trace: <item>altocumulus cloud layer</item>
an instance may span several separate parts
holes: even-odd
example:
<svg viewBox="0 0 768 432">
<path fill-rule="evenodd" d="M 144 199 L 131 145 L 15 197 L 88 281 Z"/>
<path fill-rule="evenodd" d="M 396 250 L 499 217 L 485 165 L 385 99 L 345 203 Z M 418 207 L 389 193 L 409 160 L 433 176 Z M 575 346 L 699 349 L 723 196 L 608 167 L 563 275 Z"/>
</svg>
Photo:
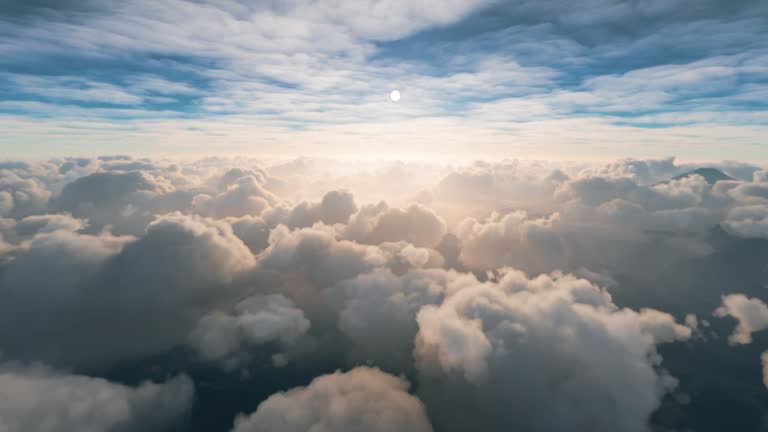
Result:
<svg viewBox="0 0 768 432">
<path fill-rule="evenodd" d="M 512 153 L 526 157 L 649 157 L 671 154 L 700 159 L 764 159 L 764 138 L 768 133 L 768 4 L 761 0 L 440 0 L 373 0 L 3 0 L 0 13 L 0 152 L 17 157 L 124 152 L 143 154 L 200 154 L 339 155 L 496 157 Z M 399 103 L 392 103 L 387 97 L 394 88 L 403 92 Z"/>
<path fill-rule="evenodd" d="M 304 158 L 282 162 L 246 159 L 154 160 L 114 157 L 0 163 L 0 430 L 7 431 L 447 431 L 579 431 L 760 430 L 767 411 L 763 380 L 768 322 L 764 269 L 768 254 L 768 174 L 762 167 L 730 162 L 701 166 L 668 159 L 585 163 L 507 160 L 459 165 L 347 162 Z M 724 419 L 717 410 L 738 410 L 740 417 Z"/>
</svg>

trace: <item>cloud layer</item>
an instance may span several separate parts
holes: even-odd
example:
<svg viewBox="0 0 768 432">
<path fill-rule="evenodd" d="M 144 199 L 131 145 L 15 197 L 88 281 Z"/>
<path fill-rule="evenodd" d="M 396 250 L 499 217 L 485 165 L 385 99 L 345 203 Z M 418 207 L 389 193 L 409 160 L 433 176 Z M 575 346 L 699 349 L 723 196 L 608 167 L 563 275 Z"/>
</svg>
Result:
<svg viewBox="0 0 768 432">
<path fill-rule="evenodd" d="M 730 161 L 705 167 L 673 160 L 622 160 L 611 163 L 499 161 L 462 165 L 378 164 L 306 159 L 278 163 L 241 159 L 176 160 L 107 157 L 6 163 L 0 166 L 0 196 L 4 196 L 0 226 L 0 348 L 9 397 L 0 402 L 0 421 L 9 431 L 63 429 L 110 431 L 197 429 L 184 419 L 217 418 L 216 430 L 374 430 L 455 431 L 471 429 L 638 431 L 695 423 L 710 414 L 698 410 L 700 400 L 723 392 L 748 407 L 755 387 L 763 391 L 763 329 L 768 328 L 762 272 L 768 248 L 759 229 L 744 229 L 768 211 L 764 168 Z M 695 390 L 707 374 L 678 368 L 679 364 L 706 364 L 708 356 L 751 366 L 740 386 Z M 271 389 L 256 397 L 246 390 L 256 385 Z M 232 392 L 230 402 L 210 403 L 223 392 Z"/>
<path fill-rule="evenodd" d="M 102 152 L 105 142 L 113 152 L 210 154 L 335 155 L 503 157 L 511 152 L 528 157 L 659 157 L 672 153 L 696 159 L 766 159 L 759 150 L 766 134 L 767 11 L 761 0 L 719 1 L 667 1 L 591 0 L 583 10 L 564 0 L 531 1 L 445 0 L 438 9 L 425 0 L 345 1 L 132 0 L 121 2 L 8 1 L 0 10 L 0 65 L 0 150 L 19 156 Z M 396 104 L 386 98 L 392 89 L 399 89 L 404 97 Z"/>
</svg>

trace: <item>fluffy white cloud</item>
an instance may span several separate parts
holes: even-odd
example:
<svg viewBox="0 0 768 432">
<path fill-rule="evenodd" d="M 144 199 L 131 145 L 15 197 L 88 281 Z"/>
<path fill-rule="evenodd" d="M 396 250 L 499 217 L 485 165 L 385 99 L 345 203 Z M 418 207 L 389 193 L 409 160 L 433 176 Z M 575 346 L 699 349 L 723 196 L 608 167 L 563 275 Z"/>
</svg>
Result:
<svg viewBox="0 0 768 432">
<path fill-rule="evenodd" d="M 682 326 L 670 315 L 709 314 L 721 301 L 723 281 L 735 293 L 760 285 L 755 267 L 765 248 L 757 227 L 764 217 L 759 196 L 743 192 L 764 180 L 754 167 L 740 167 L 739 180 L 711 182 L 697 174 L 666 181 L 693 166 L 664 161 L 623 161 L 613 164 L 503 161 L 465 166 L 357 163 L 306 159 L 269 166 L 264 160 L 211 158 L 197 161 L 143 160 L 121 158 L 69 159 L 4 166 L 3 175 L 25 186 L 0 187 L 9 205 L 0 219 L 0 340 L 5 359 L 46 363 L 96 375 L 115 365 L 170 358 L 224 367 L 217 374 L 290 373 L 367 365 L 418 379 L 417 391 L 439 430 L 573 429 L 641 431 L 673 382 L 656 350 L 657 344 L 689 339 L 699 321 L 688 318 Z M 742 342 L 765 324 L 759 318 L 764 310 L 726 300 L 719 315 L 731 315 L 741 323 L 732 340 Z M 324 423 L 320 409 L 297 421 L 342 427 L 344 423 Z M 40 189 L 29 202 L 15 191 Z M 744 269 L 740 278 L 724 273 L 735 266 Z M 259 427 L 256 421 L 240 420 L 242 427 Z"/>
<path fill-rule="evenodd" d="M 560 219 L 559 214 L 554 214 L 549 217 L 529 219 L 525 212 L 519 211 L 502 216 L 495 212 L 482 223 L 472 218 L 464 220 L 457 228 L 457 235 L 461 242 L 461 252 L 459 259 L 470 268 L 482 270 L 490 270 L 505 266 L 515 266 L 538 272 L 565 267 L 566 251 L 559 233 L 553 229 Z"/>
<path fill-rule="evenodd" d="M 365 206 L 351 218 L 347 227 L 342 233 L 342 237 L 363 243 L 372 244 L 379 244 L 385 242 L 394 242 L 402 240 L 423 247 L 432 247 L 438 244 L 446 230 L 446 223 L 432 210 L 416 203 L 403 210 L 389 207 L 384 201 L 376 205 Z"/>
<path fill-rule="evenodd" d="M 655 344 L 690 338 L 691 330 L 679 324 L 668 314 L 650 310 L 636 311 L 616 308 L 606 292 L 586 281 L 563 275 L 541 276 L 529 280 L 518 271 L 506 271 L 496 283 L 478 283 L 449 295 L 441 305 L 423 307 L 417 317 L 419 327 L 415 352 L 420 373 L 419 394 L 430 409 L 444 414 L 432 420 L 437 427 L 447 431 L 464 430 L 470 426 L 487 430 L 562 430 L 571 428 L 601 431 L 646 431 L 649 416 L 659 404 L 661 396 L 674 383 L 654 369 L 659 360 L 655 352 Z"/>
<path fill-rule="evenodd" d="M 258 215 L 264 210 L 277 203 L 277 199 L 272 193 L 265 189 L 257 178 L 252 176 L 246 176 L 238 179 L 223 192 L 214 196 L 203 194 L 196 196 L 191 205 L 198 214 L 219 218 L 231 216 L 236 217 L 248 215 Z"/>
<path fill-rule="evenodd" d="M 388 432 L 392 431 L 415 432 L 431 432 L 432 428 L 420 401 L 408 393 L 408 383 L 401 379 L 371 368 L 357 368 L 345 373 L 338 372 L 316 378 L 308 386 L 273 395 L 262 403 L 252 415 L 239 417 L 232 432 L 296 432 L 305 431 L 328 432 Z"/>
<path fill-rule="evenodd" d="M 110 227 L 114 233 L 139 235 L 156 215 L 176 210 L 183 210 L 188 204 L 189 198 L 183 193 L 175 193 L 175 188 L 167 178 L 145 171 L 109 172 L 98 172 L 78 178 L 64 186 L 59 195 L 52 200 L 52 210 L 56 212 L 66 212 L 78 218 L 87 220 L 94 233 L 106 227 Z"/>
<path fill-rule="evenodd" d="M 39 180 L 33 177 L 29 178 L 22 177 L 14 171 L 3 169 L 0 172 L 0 217 L 7 216 L 13 216 L 18 217 L 33 214 L 41 211 L 46 207 L 51 196 L 51 192 L 45 188 Z"/>
<path fill-rule="evenodd" d="M 46 233 L 61 230 L 72 232 L 77 232 L 86 228 L 87 224 L 84 220 L 74 218 L 68 214 L 54 214 L 50 215 L 35 215 L 26 217 L 18 221 L 14 227 L 15 234 L 21 237 L 30 237 L 40 233 Z"/>
<path fill-rule="evenodd" d="M 406 242 L 386 243 L 376 246 L 360 244 L 346 240 L 337 240 L 335 229 L 320 225 L 311 228 L 304 228 L 291 231 L 283 225 L 272 230 L 269 247 L 259 256 L 258 269 L 274 275 L 277 283 L 271 288 L 290 298 L 304 312 L 311 323 L 310 336 L 322 340 L 341 351 L 340 355 L 355 364 L 361 361 L 371 361 L 380 366 L 391 366 L 397 370 L 411 369 L 412 340 L 415 333 L 415 315 L 421 305 L 438 301 L 447 282 L 456 277 L 455 273 L 442 270 L 443 258 L 434 250 L 418 248 Z"/>
<path fill-rule="evenodd" d="M 351 358 L 359 362 L 372 362 L 377 365 L 394 370 L 410 370 L 412 363 L 413 340 L 418 330 L 416 315 L 422 306 L 441 303 L 446 291 L 457 290 L 461 287 L 477 282 L 474 277 L 440 269 L 411 270 L 401 276 L 397 276 L 387 269 L 361 275 L 340 284 L 335 292 L 330 293 L 331 301 L 339 304 L 340 309 L 338 323 L 339 330 L 352 341 Z"/>
<path fill-rule="evenodd" d="M 346 191 L 331 191 L 324 194 L 320 202 L 312 203 L 305 201 L 291 207 L 280 207 L 272 208 L 264 214 L 264 219 L 272 226 L 282 224 L 292 228 L 308 227 L 318 222 L 328 225 L 339 224 L 346 224 L 352 214 L 358 210 L 353 195 Z"/>
<path fill-rule="evenodd" d="M 136 387 L 131 387 L 113 383 L 99 378 L 58 373 L 41 366 L 22 366 L 14 364 L 1 364 L 0 369 L 0 430 L 11 432 L 19 431 L 38 432 L 61 431 L 104 432 L 162 431 L 178 425 L 191 408 L 194 392 L 193 384 L 188 377 L 179 376 L 163 383 L 144 382 Z"/>
<path fill-rule="evenodd" d="M 748 238 L 768 238 L 768 206 L 764 205 L 751 205 L 747 206 L 736 207 L 729 211 L 726 219 L 722 225 L 725 229 L 737 236 Z"/>
<path fill-rule="evenodd" d="M 741 294 L 732 294 L 722 297 L 722 306 L 715 310 L 714 315 L 720 317 L 729 316 L 737 320 L 738 325 L 729 339 L 730 344 L 741 345 L 752 343 L 752 333 L 768 328 L 768 306 L 762 300 L 755 298 L 749 298 Z"/>
</svg>

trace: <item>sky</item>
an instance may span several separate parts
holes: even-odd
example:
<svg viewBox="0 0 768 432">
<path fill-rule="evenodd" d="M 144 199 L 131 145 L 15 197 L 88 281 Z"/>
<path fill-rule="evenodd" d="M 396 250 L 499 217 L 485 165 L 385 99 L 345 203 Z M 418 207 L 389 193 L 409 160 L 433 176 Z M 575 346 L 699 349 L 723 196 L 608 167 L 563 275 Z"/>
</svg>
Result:
<svg viewBox="0 0 768 432">
<path fill-rule="evenodd" d="M 239 154 L 269 157 L 316 156 L 401 159 L 480 158 L 611 159 L 621 157 L 677 157 L 687 160 L 766 160 L 768 127 L 768 3 L 758 0 L 658 0 L 636 1 L 602 0 L 446 0 L 438 4 L 429 0 L 203 1 L 159 0 L 103 1 L 1 0 L 0 5 L 0 153 L 9 157 L 117 154 L 150 155 L 214 155 Z M 392 89 L 402 92 L 398 103 L 388 99 Z"/>
<path fill-rule="evenodd" d="M 768 0 L 0 0 L 0 432 L 768 432 Z"/>
</svg>

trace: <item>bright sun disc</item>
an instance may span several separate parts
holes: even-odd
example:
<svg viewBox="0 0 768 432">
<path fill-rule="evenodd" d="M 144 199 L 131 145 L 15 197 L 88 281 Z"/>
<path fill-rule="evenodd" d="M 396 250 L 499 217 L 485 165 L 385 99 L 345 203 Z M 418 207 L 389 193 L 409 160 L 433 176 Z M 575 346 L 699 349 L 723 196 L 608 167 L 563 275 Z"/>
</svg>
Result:
<svg viewBox="0 0 768 432">
<path fill-rule="evenodd" d="M 397 90 L 393 90 L 390 94 L 390 99 L 394 102 L 396 102 L 400 100 L 401 96 L 399 91 Z"/>
</svg>

